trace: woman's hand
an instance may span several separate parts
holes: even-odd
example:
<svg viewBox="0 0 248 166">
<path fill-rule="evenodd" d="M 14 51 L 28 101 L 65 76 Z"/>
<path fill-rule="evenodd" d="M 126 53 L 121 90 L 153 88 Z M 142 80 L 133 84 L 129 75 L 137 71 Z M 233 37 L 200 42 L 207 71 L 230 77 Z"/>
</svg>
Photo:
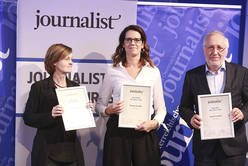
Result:
<svg viewBox="0 0 248 166">
<path fill-rule="evenodd" d="M 122 112 L 124 108 L 124 101 L 120 101 L 115 103 L 114 103 L 106 108 L 105 111 L 105 112 L 107 115 L 114 114 L 118 114 Z"/>
<path fill-rule="evenodd" d="M 89 102 L 87 106 L 87 107 L 91 109 L 92 112 L 94 112 L 95 108 L 94 109 L 94 105 L 90 99 Z"/>
<path fill-rule="evenodd" d="M 136 127 L 135 130 L 140 131 L 144 131 L 149 132 L 154 129 L 155 129 L 159 126 L 159 122 L 156 120 L 149 120 L 145 121 Z"/>
<path fill-rule="evenodd" d="M 53 107 L 52 112 L 52 117 L 55 118 L 59 116 L 62 116 L 63 112 L 64 114 L 64 109 L 61 105 L 57 105 Z"/>
</svg>

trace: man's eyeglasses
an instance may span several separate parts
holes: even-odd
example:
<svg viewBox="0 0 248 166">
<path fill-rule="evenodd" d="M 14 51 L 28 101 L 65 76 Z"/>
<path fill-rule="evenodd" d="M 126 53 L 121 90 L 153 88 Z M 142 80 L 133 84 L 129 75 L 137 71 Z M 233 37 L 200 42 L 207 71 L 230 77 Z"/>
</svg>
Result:
<svg viewBox="0 0 248 166">
<path fill-rule="evenodd" d="M 133 40 L 135 44 L 141 44 L 142 43 L 142 39 L 140 38 L 125 38 L 124 41 L 129 44 L 132 43 Z"/>
<path fill-rule="evenodd" d="M 214 47 L 216 46 L 208 46 L 210 47 L 206 47 L 207 51 L 211 53 L 215 50 L 216 50 L 220 53 L 222 53 L 226 48 L 220 46 Z"/>
</svg>

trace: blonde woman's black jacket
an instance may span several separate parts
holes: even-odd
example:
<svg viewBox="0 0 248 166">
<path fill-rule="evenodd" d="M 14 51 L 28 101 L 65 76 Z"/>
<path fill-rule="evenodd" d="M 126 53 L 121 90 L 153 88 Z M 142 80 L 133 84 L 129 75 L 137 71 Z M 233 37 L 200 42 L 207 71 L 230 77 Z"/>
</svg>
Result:
<svg viewBox="0 0 248 166">
<path fill-rule="evenodd" d="M 24 115 L 24 123 L 29 126 L 36 128 L 38 129 L 34 138 L 32 150 L 31 155 L 31 166 L 44 166 L 47 158 L 49 154 L 48 145 L 59 143 L 68 142 L 68 141 L 74 145 L 76 154 L 72 154 L 77 157 L 76 159 L 78 166 L 84 166 L 84 161 L 83 152 L 79 141 L 76 134 L 76 131 L 65 131 L 62 119 L 62 117 L 53 118 L 51 112 L 54 106 L 58 105 L 58 101 L 56 96 L 54 83 L 51 76 L 50 77 L 32 84 L 28 99 L 26 105 Z M 67 79 L 67 86 L 69 87 L 78 86 L 78 84 L 74 82 Z"/>
</svg>

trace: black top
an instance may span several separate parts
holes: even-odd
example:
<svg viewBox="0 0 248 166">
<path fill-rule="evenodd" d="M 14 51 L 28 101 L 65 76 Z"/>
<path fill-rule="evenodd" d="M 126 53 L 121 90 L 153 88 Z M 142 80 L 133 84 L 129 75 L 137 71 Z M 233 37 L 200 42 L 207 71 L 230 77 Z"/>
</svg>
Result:
<svg viewBox="0 0 248 166">
<path fill-rule="evenodd" d="M 55 90 L 55 86 L 51 76 L 48 78 L 40 81 L 33 84 L 30 91 L 24 114 L 24 120 L 25 124 L 38 129 L 34 140 L 32 152 L 33 153 L 38 153 L 36 157 L 32 154 L 32 165 L 38 166 L 33 163 L 38 163 L 37 158 L 41 158 L 45 156 L 48 156 L 58 161 L 71 161 L 82 160 L 83 158 L 81 147 L 76 135 L 76 131 L 65 131 L 62 119 L 62 117 L 53 118 L 51 111 L 54 106 L 58 105 L 58 102 Z M 78 84 L 70 80 L 66 79 L 67 87 L 78 86 Z M 43 142 L 45 147 L 38 148 L 38 144 L 40 147 Z M 81 159 L 78 159 L 77 153 L 80 153 Z M 39 153 L 43 153 L 42 155 Z"/>
</svg>

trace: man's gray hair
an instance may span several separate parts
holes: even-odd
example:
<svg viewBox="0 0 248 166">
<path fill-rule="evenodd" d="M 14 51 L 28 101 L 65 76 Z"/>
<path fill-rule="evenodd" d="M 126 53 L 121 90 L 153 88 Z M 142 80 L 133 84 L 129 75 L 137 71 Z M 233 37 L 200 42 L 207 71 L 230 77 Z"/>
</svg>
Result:
<svg viewBox="0 0 248 166">
<path fill-rule="evenodd" d="M 204 48 L 205 46 L 205 44 L 208 38 L 213 35 L 219 35 L 223 37 L 224 37 L 225 41 L 225 44 L 228 49 L 229 47 L 229 43 L 228 38 L 221 32 L 216 30 L 214 31 L 213 31 L 207 34 L 204 39 L 203 46 Z"/>
</svg>

